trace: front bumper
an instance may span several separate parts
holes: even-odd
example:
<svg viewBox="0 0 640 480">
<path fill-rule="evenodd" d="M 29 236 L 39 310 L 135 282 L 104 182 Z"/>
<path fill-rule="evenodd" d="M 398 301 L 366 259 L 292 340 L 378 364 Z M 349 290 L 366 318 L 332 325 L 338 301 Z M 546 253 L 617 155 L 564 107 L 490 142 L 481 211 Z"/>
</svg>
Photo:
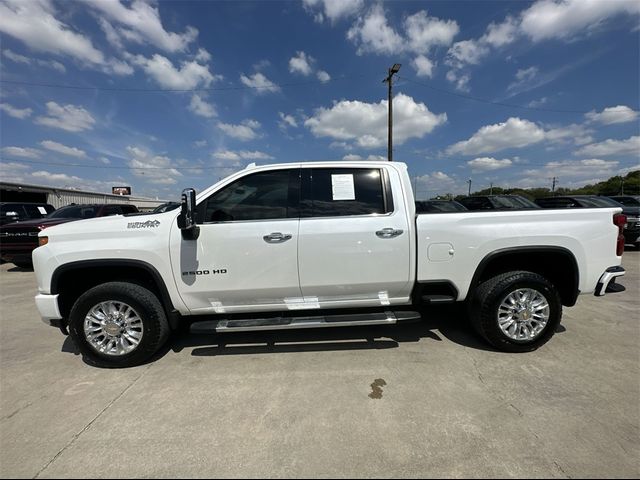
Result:
<svg viewBox="0 0 640 480">
<path fill-rule="evenodd" d="M 625 291 L 625 286 L 616 283 L 616 279 L 621 276 L 625 275 L 625 269 L 621 266 L 607 267 L 607 269 L 600 278 L 597 284 L 594 294 L 597 296 L 603 296 L 607 293 L 617 293 Z"/>
<path fill-rule="evenodd" d="M 62 319 L 58 304 L 58 294 L 53 295 L 45 294 L 39 294 L 35 296 L 36 306 L 44 323 L 51 326 L 60 326 L 58 320 Z"/>
</svg>

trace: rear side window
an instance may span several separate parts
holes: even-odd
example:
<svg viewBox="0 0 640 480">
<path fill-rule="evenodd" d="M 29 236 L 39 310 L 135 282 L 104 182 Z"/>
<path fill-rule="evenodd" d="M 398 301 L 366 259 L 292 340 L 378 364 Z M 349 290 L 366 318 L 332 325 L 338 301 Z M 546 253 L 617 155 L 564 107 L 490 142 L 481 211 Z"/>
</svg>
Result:
<svg viewBox="0 0 640 480">
<path fill-rule="evenodd" d="M 470 210 L 492 209 L 492 206 L 488 199 L 484 197 L 467 197 L 460 200 L 463 205 Z"/>
<path fill-rule="evenodd" d="M 255 173 L 241 178 L 211 195 L 208 199 L 198 204 L 198 223 L 205 223 L 229 221 L 244 221 L 278 219 L 297 218 L 298 214 L 297 208 L 299 199 L 299 169 L 287 169 Z"/>
<path fill-rule="evenodd" d="M 382 214 L 387 213 L 393 210 L 390 198 L 386 199 L 384 186 L 386 182 L 381 169 L 373 168 L 350 169 L 346 168 L 316 168 L 312 169 L 303 169 L 303 189 L 301 201 L 301 214 L 305 217 L 325 217 Z"/>
</svg>

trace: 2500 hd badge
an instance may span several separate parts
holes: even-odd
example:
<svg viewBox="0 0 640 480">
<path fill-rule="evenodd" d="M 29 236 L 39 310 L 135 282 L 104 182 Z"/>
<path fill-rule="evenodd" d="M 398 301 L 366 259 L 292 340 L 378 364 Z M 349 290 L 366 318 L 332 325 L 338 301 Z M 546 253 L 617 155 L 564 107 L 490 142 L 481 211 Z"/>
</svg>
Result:
<svg viewBox="0 0 640 480">
<path fill-rule="evenodd" d="M 216 269 L 214 270 L 208 270 L 188 271 L 182 272 L 182 276 L 188 276 L 193 275 L 197 276 L 201 275 L 218 274 L 225 274 L 227 273 L 227 269 Z"/>
</svg>

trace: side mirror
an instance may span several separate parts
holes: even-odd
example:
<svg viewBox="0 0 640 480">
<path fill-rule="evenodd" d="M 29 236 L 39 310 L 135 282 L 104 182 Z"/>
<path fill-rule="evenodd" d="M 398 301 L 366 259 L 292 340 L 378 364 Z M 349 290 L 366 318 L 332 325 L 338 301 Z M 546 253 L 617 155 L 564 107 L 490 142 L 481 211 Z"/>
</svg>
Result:
<svg viewBox="0 0 640 480">
<path fill-rule="evenodd" d="M 182 235 L 185 240 L 194 240 L 198 238 L 199 234 L 199 228 L 196 222 L 196 194 L 194 189 L 190 188 L 188 189 L 184 189 L 181 196 L 181 212 L 178 218 L 178 227 L 182 230 Z"/>
</svg>

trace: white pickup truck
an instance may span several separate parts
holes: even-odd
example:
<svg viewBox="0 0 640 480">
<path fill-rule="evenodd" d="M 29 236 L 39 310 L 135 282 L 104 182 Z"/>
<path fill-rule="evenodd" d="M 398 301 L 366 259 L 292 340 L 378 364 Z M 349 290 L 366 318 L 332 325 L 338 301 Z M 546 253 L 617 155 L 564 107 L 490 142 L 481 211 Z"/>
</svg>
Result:
<svg viewBox="0 0 640 480">
<path fill-rule="evenodd" d="M 158 214 L 132 214 L 85 220 L 48 228 L 39 234 L 39 246 L 32 254 L 38 283 L 37 308 L 46 323 L 69 332 L 87 361 L 98 366 L 132 366 L 148 360 L 183 321 L 190 323 L 193 332 L 223 332 L 388 324 L 421 318 L 416 310 L 424 304 L 466 302 L 472 323 L 479 334 L 498 350 L 514 352 L 531 351 L 544 343 L 556 332 L 564 306 L 574 306 L 579 294 L 601 295 L 625 289 L 614 281 L 624 273 L 621 262 L 625 218 L 617 208 L 463 212 L 417 215 L 409 176 L 404 163 L 343 161 L 250 166 L 196 195 L 193 189 L 184 190 L 181 209 Z"/>
</svg>

